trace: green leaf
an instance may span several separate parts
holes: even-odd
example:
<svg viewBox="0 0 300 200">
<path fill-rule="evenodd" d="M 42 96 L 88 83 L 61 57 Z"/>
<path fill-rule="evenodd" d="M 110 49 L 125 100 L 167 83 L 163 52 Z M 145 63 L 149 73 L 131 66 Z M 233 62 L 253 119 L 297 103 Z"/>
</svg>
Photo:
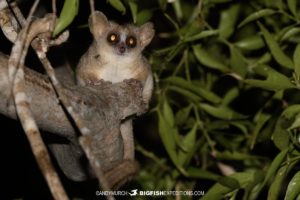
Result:
<svg viewBox="0 0 300 200">
<path fill-rule="evenodd" d="M 300 110 L 300 106 L 299 104 L 295 104 L 288 107 L 283 111 L 281 115 L 278 119 L 276 123 L 273 135 L 273 140 L 276 147 L 282 150 L 288 147 L 290 139 L 289 132 L 288 130 L 294 127 L 295 125 L 296 127 L 299 125 L 297 119 L 297 115 L 299 114 Z"/>
<path fill-rule="evenodd" d="M 198 61 L 205 66 L 214 69 L 219 70 L 222 72 L 228 72 L 230 71 L 228 67 L 221 62 L 220 62 L 215 58 L 214 58 L 200 45 L 192 45 L 193 51 Z"/>
<path fill-rule="evenodd" d="M 178 154 L 178 161 L 180 166 L 183 166 L 184 164 L 188 164 L 187 162 L 191 157 L 194 152 L 193 150 L 195 146 L 196 142 L 196 135 L 198 126 L 199 125 L 195 124 L 192 129 L 188 132 L 182 140 L 181 146 L 185 149 L 183 150 L 181 150 Z"/>
<path fill-rule="evenodd" d="M 245 134 L 243 135 L 247 135 L 249 131 L 247 127 L 247 124 L 243 123 L 243 121 L 234 121 L 229 123 L 231 124 L 231 125 L 237 128 L 243 133 Z"/>
<path fill-rule="evenodd" d="M 129 0 L 129 2 L 128 2 L 131 13 L 133 20 L 134 24 L 135 23 L 137 22 L 137 18 L 138 8 L 137 1 L 135 0 Z"/>
<path fill-rule="evenodd" d="M 218 182 L 224 186 L 225 186 L 232 189 L 239 189 L 241 187 L 239 183 L 236 179 L 229 177 L 220 177 L 218 180 Z"/>
<path fill-rule="evenodd" d="M 289 183 L 288 186 L 284 200 L 293 200 L 297 198 L 300 194 L 300 171 L 298 171 L 293 177 Z"/>
<path fill-rule="evenodd" d="M 178 126 L 182 126 L 186 121 L 189 118 L 190 112 L 192 108 L 192 104 L 190 104 L 190 105 L 184 108 L 182 108 L 176 113 L 175 117 L 175 121 Z"/>
<path fill-rule="evenodd" d="M 288 120 L 283 119 L 279 119 L 276 125 L 274 132 L 272 136 L 273 141 L 276 147 L 282 150 L 286 148 L 290 145 L 290 140 L 292 139 L 290 135 L 290 133 L 284 125 L 285 125 L 290 122 L 286 121 Z"/>
<path fill-rule="evenodd" d="M 274 200 L 279 199 L 280 194 L 282 187 L 282 186 L 284 183 L 285 179 L 290 171 L 291 171 L 297 162 L 291 162 L 288 164 L 284 165 L 281 167 L 279 169 L 276 174 L 276 175 L 269 188 L 268 195 L 268 196 L 267 200 Z"/>
<path fill-rule="evenodd" d="M 293 85 L 289 78 L 266 65 L 258 65 L 254 70 L 258 71 L 261 76 L 263 74 L 267 76 L 268 77 L 264 80 L 248 79 L 247 79 L 243 81 L 245 84 L 248 84 L 252 86 L 257 87 L 263 88 L 267 90 L 275 91 L 293 88 L 295 88 L 295 85 Z"/>
<path fill-rule="evenodd" d="M 282 151 L 275 157 L 270 166 L 268 169 L 266 176 L 264 180 L 264 184 L 266 184 L 277 171 L 282 163 L 284 161 L 286 157 L 288 152 L 288 148 Z"/>
<path fill-rule="evenodd" d="M 286 149 L 280 152 L 274 159 L 269 167 L 264 180 L 262 184 L 257 188 L 257 192 L 251 194 L 249 199 L 257 199 L 257 197 L 263 188 L 271 178 L 272 177 L 276 174 L 286 157 L 288 152 L 288 148 L 286 148 Z"/>
<path fill-rule="evenodd" d="M 204 30 L 206 31 L 201 31 L 200 33 L 190 36 L 186 36 L 183 40 L 183 42 L 189 42 L 193 41 L 198 40 L 209 37 L 214 36 L 219 34 L 219 30 Z"/>
<path fill-rule="evenodd" d="M 258 20 L 260 18 L 272 15 L 277 12 L 274 10 L 270 9 L 266 8 L 268 9 L 262 9 L 249 15 L 238 25 L 238 28 L 240 28 L 246 24 L 253 21 Z"/>
<path fill-rule="evenodd" d="M 292 39 L 293 36 L 298 35 L 299 35 L 300 31 L 300 28 L 298 27 L 294 27 L 290 29 L 285 32 L 280 38 L 281 43 L 283 41 L 285 41 L 291 39 Z"/>
<path fill-rule="evenodd" d="M 178 166 L 178 160 L 176 150 L 176 143 L 175 138 L 176 138 L 178 133 L 176 128 L 172 127 L 160 111 L 158 111 L 159 125 L 158 123 L 160 137 L 161 137 L 163 144 L 165 148 L 173 163 L 177 166 Z"/>
<path fill-rule="evenodd" d="M 261 23 L 258 23 L 261 30 L 263 34 L 267 44 L 270 50 L 272 55 L 274 58 L 280 65 L 289 69 L 293 69 L 294 68 L 294 64 L 290 58 L 284 53 L 279 45 L 272 35 L 269 32 Z"/>
<path fill-rule="evenodd" d="M 219 200 L 223 199 L 226 195 L 234 191 L 235 189 L 228 187 L 225 186 L 219 183 L 216 183 L 209 189 L 201 200 Z M 254 171 L 241 172 L 233 174 L 228 177 L 233 178 L 239 182 L 240 188 L 244 188 L 245 187 L 249 184 L 255 180 L 255 173 L 257 173 L 253 170 Z"/>
<path fill-rule="evenodd" d="M 271 185 L 268 192 L 268 200 L 273 200 L 278 199 L 279 195 L 280 195 L 280 191 L 282 187 L 284 179 L 286 178 L 288 170 L 288 165 L 281 166 L 277 173 L 274 179 L 274 180 Z"/>
<path fill-rule="evenodd" d="M 221 14 L 219 25 L 218 30 L 219 28 L 219 34 L 222 39 L 226 39 L 230 37 L 234 31 L 235 29 L 236 21 L 237 21 L 240 8 L 240 5 L 238 4 L 234 4 L 227 9 L 222 11 Z"/>
<path fill-rule="evenodd" d="M 249 197 L 249 196 L 258 192 L 260 191 L 257 191 L 258 186 L 260 185 L 264 178 L 265 174 L 262 170 L 257 170 L 256 169 L 255 174 L 254 180 L 245 187 L 245 194 L 243 198 L 244 199 L 250 200 Z"/>
<path fill-rule="evenodd" d="M 238 74 L 242 77 L 246 77 L 245 76 L 247 72 L 247 66 L 246 59 L 238 49 L 237 49 L 232 45 L 229 46 L 230 50 L 230 65 L 233 71 Z"/>
<path fill-rule="evenodd" d="M 212 92 L 202 87 L 197 86 L 191 82 L 189 82 L 182 78 L 181 77 L 171 76 L 164 80 L 167 82 L 174 85 L 188 90 L 196 94 L 210 102 L 215 103 L 220 103 L 222 99 Z"/>
<path fill-rule="evenodd" d="M 297 45 L 294 52 L 293 59 L 295 66 L 294 70 L 297 75 L 299 76 L 300 74 L 300 43 L 298 44 Z"/>
<path fill-rule="evenodd" d="M 295 129 L 299 128 L 300 126 L 300 112 L 298 112 L 297 115 L 296 115 L 294 120 L 292 124 L 288 129 L 289 131 Z"/>
<path fill-rule="evenodd" d="M 265 45 L 263 38 L 259 35 L 251 35 L 251 36 L 243 38 L 234 44 L 234 45 L 243 50 L 246 50 L 251 51 L 260 49 L 264 47 Z"/>
<path fill-rule="evenodd" d="M 281 116 L 282 117 L 289 120 L 289 119 L 293 119 L 296 115 L 297 114 L 300 112 L 300 104 L 296 104 L 288 106 L 282 113 Z"/>
<path fill-rule="evenodd" d="M 272 115 L 268 114 L 265 113 L 261 111 L 257 113 L 255 117 L 255 121 L 256 125 L 253 131 L 253 134 L 252 135 L 250 144 L 251 148 L 253 148 L 256 142 L 257 138 L 257 137 L 259 134 L 261 130 L 266 123 L 271 117 L 271 116 Z"/>
<path fill-rule="evenodd" d="M 208 104 L 202 103 L 200 105 L 199 103 L 199 108 L 203 110 L 209 114 L 219 119 L 227 120 L 231 120 L 242 119 L 246 118 L 244 115 L 240 114 L 225 106 L 222 106 L 216 107 Z"/>
<path fill-rule="evenodd" d="M 285 129 L 287 128 L 283 128 L 281 122 L 284 120 L 280 119 L 279 119 L 275 127 L 274 132 L 272 136 L 273 141 L 276 147 L 280 149 L 281 150 L 286 149 L 288 147 L 290 139 L 289 134 L 289 132 Z"/>
<path fill-rule="evenodd" d="M 188 167 L 187 172 L 189 176 L 189 177 L 194 178 L 205 179 L 217 181 L 221 176 L 206 170 L 200 169 L 202 168 Z"/>
<path fill-rule="evenodd" d="M 68 26 L 69 26 L 74 19 L 78 12 L 79 4 L 79 0 L 65 0 L 63 7 L 61 12 L 57 23 L 54 29 L 53 34 L 54 37 L 58 35 L 60 33 Z"/>
<path fill-rule="evenodd" d="M 174 115 L 173 111 L 166 98 L 164 98 L 162 108 L 164 118 L 165 118 L 170 126 L 174 127 L 175 124 Z"/>
<path fill-rule="evenodd" d="M 292 14 L 296 17 L 297 17 L 297 0 L 287 0 L 288 7 Z"/>
<path fill-rule="evenodd" d="M 192 102 L 196 103 L 202 100 L 202 98 L 201 98 L 197 95 L 196 95 L 193 93 L 185 89 L 179 88 L 181 87 L 173 86 L 169 86 L 168 89 L 176 92 L 186 97 L 187 99 L 188 100 Z"/>
<path fill-rule="evenodd" d="M 140 10 L 142 11 L 138 12 L 137 17 L 136 24 L 139 26 L 145 23 L 150 20 L 153 14 L 153 11 L 148 9 L 143 9 L 145 10 Z"/>
<path fill-rule="evenodd" d="M 174 0 L 172 3 L 173 8 L 175 13 L 178 20 L 181 20 L 183 15 L 182 12 L 181 2 L 178 0 Z"/>
<path fill-rule="evenodd" d="M 121 1 L 122 0 L 107 0 L 109 4 L 117 10 L 121 12 L 123 14 L 125 14 L 126 10 L 125 6 L 124 5 Z"/>
<path fill-rule="evenodd" d="M 234 87 L 228 91 L 224 96 L 222 102 L 222 106 L 226 106 L 230 104 L 235 98 L 237 98 L 240 92 L 238 88 L 236 87 Z"/>
<path fill-rule="evenodd" d="M 257 64 L 264 64 L 269 63 L 272 59 L 272 57 L 270 53 L 268 52 L 264 53 L 257 61 Z"/>
</svg>

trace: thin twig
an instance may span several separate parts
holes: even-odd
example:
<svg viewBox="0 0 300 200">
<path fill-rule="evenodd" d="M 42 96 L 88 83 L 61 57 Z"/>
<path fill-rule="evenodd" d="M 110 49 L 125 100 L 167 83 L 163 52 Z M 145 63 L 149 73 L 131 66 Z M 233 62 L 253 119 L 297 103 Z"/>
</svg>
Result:
<svg viewBox="0 0 300 200">
<path fill-rule="evenodd" d="M 25 27 L 26 23 L 26 19 L 24 17 L 22 13 L 17 5 L 16 1 L 15 3 L 14 1 L 11 5 L 11 7 L 16 19 L 17 20 L 21 27 Z"/>
<path fill-rule="evenodd" d="M 56 4 L 56 0 L 52 0 L 52 11 L 55 16 L 56 16 L 57 12 Z"/>
<path fill-rule="evenodd" d="M 53 18 L 53 22 L 51 30 L 53 30 L 51 32 L 54 30 L 56 23 L 57 10 L 56 5 L 56 0 L 52 0 L 52 6 Z"/>
<path fill-rule="evenodd" d="M 95 11 L 94 0 L 90 0 L 89 2 L 90 4 L 91 14 L 93 27 L 96 27 L 94 26 L 95 20 L 95 14 L 94 16 Z"/>
</svg>

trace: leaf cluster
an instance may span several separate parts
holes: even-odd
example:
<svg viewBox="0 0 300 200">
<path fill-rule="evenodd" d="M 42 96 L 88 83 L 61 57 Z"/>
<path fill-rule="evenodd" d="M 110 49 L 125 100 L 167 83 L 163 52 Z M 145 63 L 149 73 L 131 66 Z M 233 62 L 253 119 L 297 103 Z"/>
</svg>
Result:
<svg viewBox="0 0 300 200">
<path fill-rule="evenodd" d="M 143 190 L 206 190 L 203 199 L 257 199 L 261 197 L 268 199 L 300 199 L 298 163 L 300 156 L 300 47 L 300 3 L 296 0 L 254 0 L 250 1 L 234 0 L 208 0 L 188 1 L 176 0 L 172 1 L 156 0 L 144 6 L 145 1 L 125 0 L 107 0 L 108 3 L 122 14 L 131 14 L 133 22 L 139 25 L 150 19 L 154 22 L 157 34 L 148 56 L 155 76 L 155 88 L 153 104 L 150 115 L 158 121 L 152 128 L 155 135 L 156 126 L 165 154 L 154 153 L 156 146 L 146 149 L 141 145 L 137 145 L 137 151 L 148 159 L 136 181 Z"/>
</svg>

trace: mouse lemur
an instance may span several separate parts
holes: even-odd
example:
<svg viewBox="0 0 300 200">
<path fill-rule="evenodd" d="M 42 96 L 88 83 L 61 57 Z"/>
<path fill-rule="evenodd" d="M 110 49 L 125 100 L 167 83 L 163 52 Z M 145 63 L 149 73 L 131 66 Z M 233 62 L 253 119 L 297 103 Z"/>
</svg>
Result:
<svg viewBox="0 0 300 200">
<path fill-rule="evenodd" d="M 149 22 L 139 27 L 132 25 L 120 25 L 112 21 L 108 21 L 106 17 L 103 13 L 96 11 L 94 15 L 94 24 L 91 16 L 89 22 L 90 30 L 94 38 L 94 40 L 85 54 L 81 58 L 77 67 L 77 82 L 81 85 L 85 85 L 96 82 L 101 80 L 108 81 L 115 83 L 121 82 L 127 79 L 136 79 L 142 82 L 143 86 L 143 101 L 149 103 L 152 94 L 153 84 L 153 79 L 150 65 L 146 59 L 142 54 L 143 49 L 150 43 L 154 35 L 153 24 Z M 132 119 L 126 119 L 121 124 L 120 129 L 124 145 L 124 159 L 134 159 L 134 145 L 132 125 Z"/>
</svg>

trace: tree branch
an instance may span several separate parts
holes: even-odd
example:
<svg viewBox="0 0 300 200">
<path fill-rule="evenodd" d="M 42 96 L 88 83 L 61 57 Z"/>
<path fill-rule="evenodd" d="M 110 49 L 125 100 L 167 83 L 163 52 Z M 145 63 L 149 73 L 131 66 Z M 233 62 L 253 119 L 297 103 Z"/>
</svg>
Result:
<svg viewBox="0 0 300 200">
<path fill-rule="evenodd" d="M 123 177 L 125 172 L 131 175 L 137 168 L 136 163 L 130 163 L 130 170 L 120 171 L 118 166 L 123 163 L 123 143 L 119 132 L 119 128 L 121 120 L 128 116 L 143 113 L 147 107 L 142 100 L 142 86 L 140 82 L 134 80 L 130 80 L 122 83 L 114 84 L 100 81 L 98 85 L 83 88 L 75 85 L 63 86 L 64 93 L 78 113 L 82 116 L 89 129 L 93 131 L 91 146 L 95 154 L 97 159 L 101 164 L 103 172 L 109 172 L 107 176 L 109 184 L 117 185 L 122 177 L 116 177 L 114 168 L 118 169 L 118 173 Z M 63 172 L 70 178 L 74 180 L 84 180 L 93 174 L 86 165 L 87 163 L 82 162 L 84 155 L 78 143 L 77 132 L 59 103 L 55 93 L 47 77 L 25 67 L 25 92 L 30 98 L 30 108 L 35 119 L 39 127 L 47 132 L 54 133 L 66 141 L 62 143 L 51 143 L 50 147 L 54 154 Z M 0 112 L 8 117 L 16 119 L 16 110 L 13 101 L 10 97 L 10 90 L 11 86 L 7 76 L 7 67 L 8 57 L 0 52 Z M 114 177 L 109 176 L 114 175 Z"/>
</svg>

